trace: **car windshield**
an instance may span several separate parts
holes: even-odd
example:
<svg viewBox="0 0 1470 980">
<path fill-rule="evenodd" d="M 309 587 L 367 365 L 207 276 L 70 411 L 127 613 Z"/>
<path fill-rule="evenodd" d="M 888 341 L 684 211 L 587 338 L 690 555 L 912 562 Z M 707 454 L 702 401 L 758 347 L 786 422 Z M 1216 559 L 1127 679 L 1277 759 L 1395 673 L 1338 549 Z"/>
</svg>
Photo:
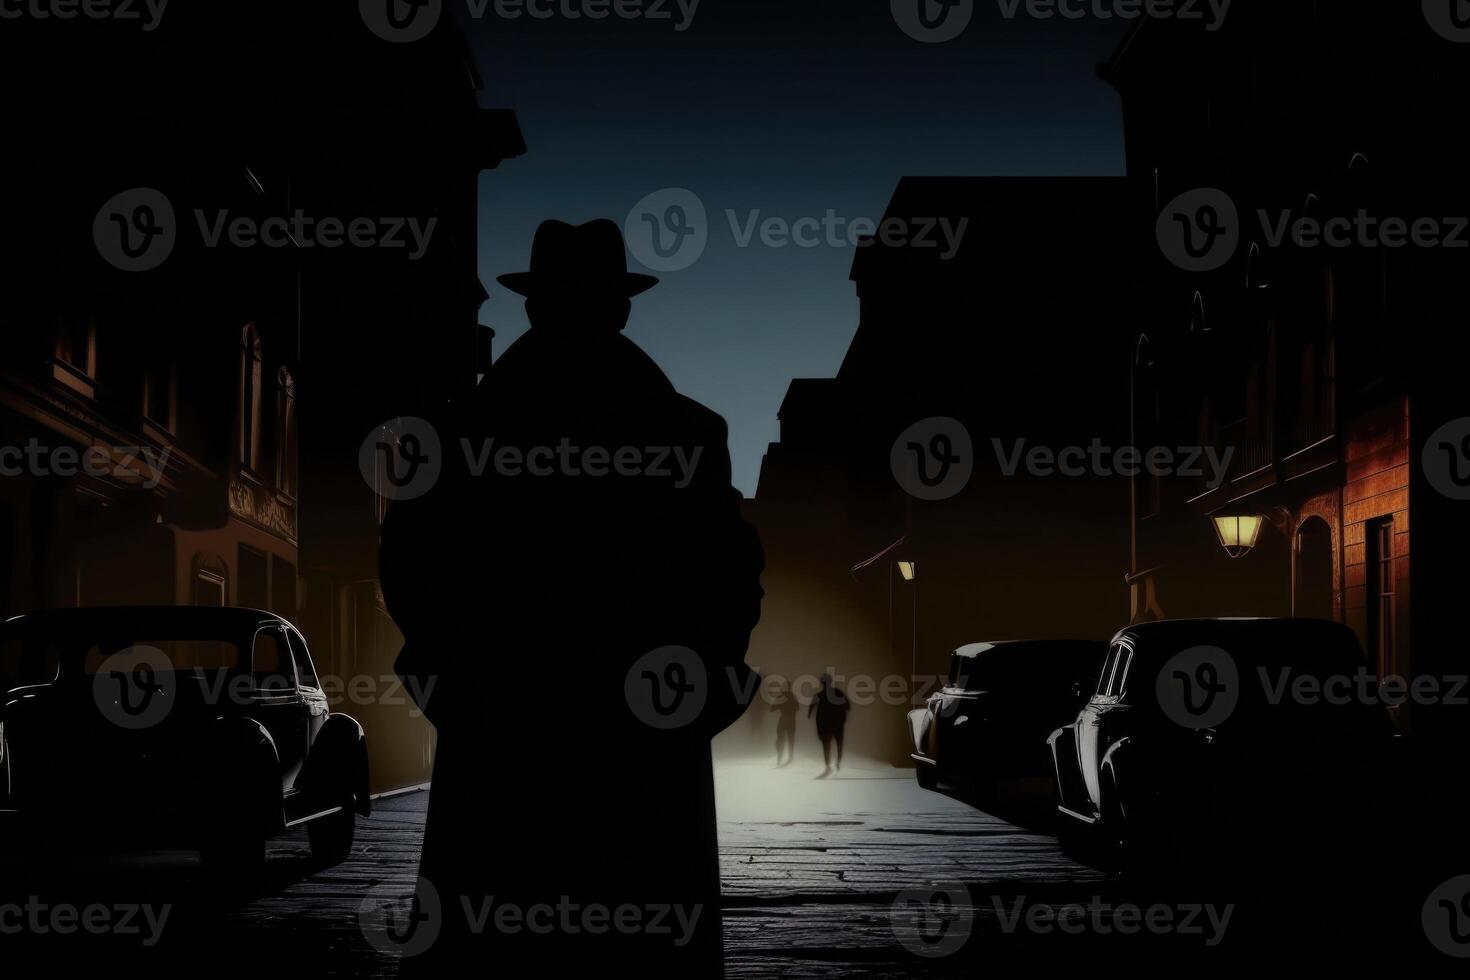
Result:
<svg viewBox="0 0 1470 980">
<path fill-rule="evenodd" d="M 10 628 L 0 634 L 0 691 L 30 684 L 48 683 L 64 676 L 82 676 L 147 664 L 156 671 L 232 671 L 239 668 L 241 658 L 240 647 L 232 640 L 172 635 L 165 631 L 133 631 L 69 629 L 52 631 L 35 628 Z"/>
</svg>

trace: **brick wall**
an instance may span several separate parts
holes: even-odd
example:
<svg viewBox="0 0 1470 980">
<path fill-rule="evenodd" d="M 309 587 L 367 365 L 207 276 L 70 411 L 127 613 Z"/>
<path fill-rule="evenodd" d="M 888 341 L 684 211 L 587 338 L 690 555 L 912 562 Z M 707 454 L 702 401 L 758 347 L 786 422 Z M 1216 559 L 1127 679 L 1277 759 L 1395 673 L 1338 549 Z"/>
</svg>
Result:
<svg viewBox="0 0 1470 980">
<path fill-rule="evenodd" d="M 1366 650 L 1373 652 L 1377 598 L 1368 593 L 1377 571 L 1369 566 L 1377 551 L 1380 528 L 1391 521 L 1392 572 L 1391 579 L 1396 594 L 1394 640 L 1390 662 L 1378 665 L 1380 670 L 1401 675 L 1409 673 L 1409 595 L 1410 515 L 1409 511 L 1410 449 L 1408 399 L 1399 399 L 1384 408 L 1358 418 L 1346 427 L 1346 480 L 1343 496 L 1345 599 L 1346 623 L 1357 632 Z"/>
</svg>

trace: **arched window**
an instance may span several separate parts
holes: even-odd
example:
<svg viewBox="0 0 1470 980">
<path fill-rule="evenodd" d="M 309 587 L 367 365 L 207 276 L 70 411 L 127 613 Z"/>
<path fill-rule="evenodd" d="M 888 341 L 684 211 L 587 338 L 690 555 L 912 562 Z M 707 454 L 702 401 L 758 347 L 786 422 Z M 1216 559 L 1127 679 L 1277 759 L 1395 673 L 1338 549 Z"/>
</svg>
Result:
<svg viewBox="0 0 1470 980">
<path fill-rule="evenodd" d="M 1191 299 L 1190 318 L 1190 334 L 1204 334 L 1211 331 L 1206 316 L 1205 302 L 1202 292 L 1196 291 Z"/>
<path fill-rule="evenodd" d="M 1295 543 L 1294 605 L 1293 614 L 1300 617 L 1331 620 L 1337 618 L 1335 563 L 1335 552 L 1332 528 L 1322 517 L 1314 516 L 1306 519 L 1298 528 Z"/>
<path fill-rule="evenodd" d="M 252 471 L 258 471 L 260 462 L 262 399 L 262 352 L 260 338 L 255 324 L 251 323 L 244 327 L 241 338 L 242 348 L 240 356 L 239 450 L 238 459 L 242 466 Z"/>
<path fill-rule="evenodd" d="M 275 471 L 278 491 L 287 496 L 294 497 L 297 492 L 297 429 L 294 380 L 289 370 L 282 365 L 277 374 L 277 436 L 276 440 L 277 454 Z"/>
<path fill-rule="evenodd" d="M 209 606 L 229 606 L 227 566 L 223 559 L 214 553 L 199 552 L 192 558 L 191 577 L 191 597 L 194 605 Z"/>
<path fill-rule="evenodd" d="M 1247 256 L 1245 286 L 1246 290 L 1252 292 L 1270 289 L 1271 283 L 1271 276 L 1265 256 L 1259 242 L 1252 242 Z"/>
</svg>

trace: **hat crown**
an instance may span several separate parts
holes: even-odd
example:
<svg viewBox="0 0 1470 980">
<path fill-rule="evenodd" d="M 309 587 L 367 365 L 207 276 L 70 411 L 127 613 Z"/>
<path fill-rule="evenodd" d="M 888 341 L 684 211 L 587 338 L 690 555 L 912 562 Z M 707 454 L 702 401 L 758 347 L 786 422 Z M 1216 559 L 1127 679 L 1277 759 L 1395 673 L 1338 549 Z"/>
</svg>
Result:
<svg viewBox="0 0 1470 980">
<path fill-rule="evenodd" d="M 626 249 L 621 229 L 609 219 L 598 219 L 578 226 L 557 220 L 545 221 L 538 229 L 533 242 L 530 271 L 534 275 L 567 278 L 609 279 L 627 274 Z"/>
<path fill-rule="evenodd" d="M 576 226 L 556 219 L 544 221 L 534 235 L 529 272 L 498 277 L 500 282 L 515 291 L 527 294 L 533 289 L 558 288 L 582 285 L 627 296 L 641 292 L 657 282 L 653 277 L 629 273 L 625 243 L 621 229 L 613 220 L 601 218 Z"/>
</svg>

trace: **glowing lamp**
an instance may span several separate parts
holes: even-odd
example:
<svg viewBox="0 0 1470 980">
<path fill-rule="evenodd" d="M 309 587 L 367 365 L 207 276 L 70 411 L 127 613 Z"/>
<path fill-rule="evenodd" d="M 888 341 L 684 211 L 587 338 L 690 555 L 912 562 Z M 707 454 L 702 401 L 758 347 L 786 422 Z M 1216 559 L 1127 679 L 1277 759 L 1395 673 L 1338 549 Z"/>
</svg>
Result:
<svg viewBox="0 0 1470 980">
<path fill-rule="evenodd" d="M 1238 559 L 1247 554 L 1256 546 L 1264 519 L 1263 515 L 1230 515 L 1228 516 L 1215 516 L 1213 519 L 1217 535 L 1222 546 L 1232 559 Z"/>
<path fill-rule="evenodd" d="M 912 561 L 899 561 L 897 564 L 899 571 L 905 581 L 913 581 L 916 576 L 916 562 Z"/>
</svg>

